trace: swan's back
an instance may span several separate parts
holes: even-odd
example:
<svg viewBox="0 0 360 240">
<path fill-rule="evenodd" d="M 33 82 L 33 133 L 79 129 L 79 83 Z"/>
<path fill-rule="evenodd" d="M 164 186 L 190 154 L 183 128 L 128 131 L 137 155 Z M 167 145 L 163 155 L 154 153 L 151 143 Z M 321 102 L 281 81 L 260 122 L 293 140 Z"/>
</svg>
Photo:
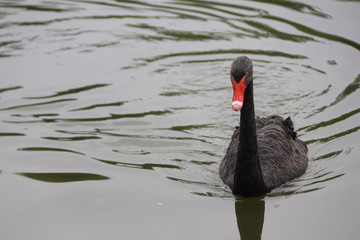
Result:
<svg viewBox="0 0 360 240">
<path fill-rule="evenodd" d="M 266 188 L 270 190 L 279 186 L 288 181 L 300 176 L 306 171 L 308 159 L 307 154 L 307 147 L 302 141 L 296 138 L 296 133 L 293 129 L 293 124 L 290 118 L 284 120 L 279 116 L 271 116 L 266 118 L 257 118 L 256 121 L 257 133 L 258 151 L 260 164 Z M 220 169 L 219 172 L 221 178 L 232 190 L 234 178 L 235 164 L 237 156 L 237 151 L 239 144 L 239 140 L 240 128 L 236 128 L 233 135 L 225 156 L 220 165 Z"/>
</svg>

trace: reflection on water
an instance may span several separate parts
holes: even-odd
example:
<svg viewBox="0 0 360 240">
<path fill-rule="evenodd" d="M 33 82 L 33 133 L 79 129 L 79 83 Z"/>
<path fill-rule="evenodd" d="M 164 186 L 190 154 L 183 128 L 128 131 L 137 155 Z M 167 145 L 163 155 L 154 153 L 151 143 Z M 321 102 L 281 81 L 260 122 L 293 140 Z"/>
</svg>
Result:
<svg viewBox="0 0 360 240">
<path fill-rule="evenodd" d="M 20 175 L 36 180 L 53 183 L 75 182 L 77 181 L 98 180 L 104 180 L 109 179 L 108 177 L 96 174 L 84 173 L 18 173 L 16 174 Z"/>
<path fill-rule="evenodd" d="M 57 1 L 25 0 L 21 1 L 0 1 L 0 134 L 2 158 L 0 166 L 3 187 L 8 191 L 16 180 L 28 189 L 36 188 L 42 183 L 59 183 L 48 194 L 54 194 L 65 182 L 67 192 L 90 183 L 94 192 L 104 189 L 117 179 L 127 183 L 118 189 L 128 197 L 137 183 L 148 183 L 153 175 L 166 181 L 165 187 L 159 191 L 142 184 L 136 199 L 144 199 L 159 192 L 178 194 L 177 199 L 187 201 L 183 190 L 195 199 L 220 201 L 219 205 L 208 207 L 210 213 L 234 198 L 229 190 L 218 178 L 218 166 L 240 117 L 230 109 L 231 89 L 228 73 L 232 59 L 239 55 L 248 55 L 254 62 L 254 85 L 256 113 L 259 117 L 277 114 L 284 117 L 291 116 L 301 138 L 308 144 L 310 163 L 305 175 L 276 189 L 262 199 L 236 199 L 235 204 L 239 229 L 243 239 L 261 239 L 265 203 L 301 200 L 301 205 L 312 206 L 310 198 L 323 198 L 328 191 L 337 196 L 359 193 L 338 191 L 358 181 L 359 129 L 359 100 L 360 74 L 358 66 L 360 45 L 358 33 L 348 26 L 357 26 L 359 1 L 322 1 L 314 3 L 307 1 L 208 1 L 204 0 L 152 1 L 83 1 L 63 0 Z M 343 228 L 335 230 L 347 236 L 357 236 L 354 230 Z M 269 219 L 274 219 L 270 209 L 266 209 Z M 303 216 L 299 221 L 305 224 L 310 220 Z M 192 211 L 200 209 L 191 203 Z M 133 232 L 125 238 L 135 238 Z M 131 207 L 135 197 L 127 203 Z M 319 226 L 318 232 L 327 232 Z M 6 199 L 4 206 L 13 200 Z"/>
<path fill-rule="evenodd" d="M 71 89 L 63 91 L 55 92 L 57 93 L 48 96 L 36 97 L 26 97 L 26 99 L 37 99 L 52 98 L 61 96 L 65 95 L 74 94 L 84 91 L 86 91 L 97 88 L 102 87 L 108 86 L 110 84 L 96 84 L 92 85 L 76 88 Z"/>
<path fill-rule="evenodd" d="M 261 196 L 260 198 L 243 198 L 235 200 L 235 209 L 238 227 L 241 239 L 244 240 L 260 240 L 261 238 L 264 221 L 265 209 L 265 204 L 264 200 Z"/>
<path fill-rule="evenodd" d="M 21 148 L 17 150 L 20 151 L 36 151 L 36 152 L 40 151 L 44 151 L 59 152 L 65 152 L 79 154 L 83 155 L 82 153 L 66 149 L 56 148 L 40 147 L 29 147 L 25 148 Z"/>
<path fill-rule="evenodd" d="M 126 167 L 133 168 L 137 168 L 147 170 L 155 170 L 155 168 L 161 168 L 176 169 L 180 169 L 182 168 L 176 165 L 165 164 L 161 164 L 148 163 L 140 164 L 128 163 L 122 162 L 118 162 L 105 160 L 95 159 L 104 163 L 109 164 L 116 166 Z"/>
<path fill-rule="evenodd" d="M 335 101 L 331 102 L 328 106 L 324 106 L 318 109 L 313 113 L 310 116 L 316 115 L 315 114 L 323 111 L 329 107 L 331 107 L 345 99 L 347 97 L 356 92 L 356 91 L 360 86 L 360 75 L 358 75 L 353 82 L 346 86 L 342 91 L 336 98 Z M 358 109 L 353 111 L 352 111 L 353 113 L 354 111 L 356 115 Z M 337 122 L 333 120 L 332 120 L 331 122 Z M 342 116 L 346 115 L 347 116 L 349 114 L 345 114 Z M 317 124 L 317 126 L 321 125 L 322 124 Z M 312 127 L 311 130 L 314 130 Z M 340 119 L 338 120 L 342 120 L 344 119 Z"/>
</svg>

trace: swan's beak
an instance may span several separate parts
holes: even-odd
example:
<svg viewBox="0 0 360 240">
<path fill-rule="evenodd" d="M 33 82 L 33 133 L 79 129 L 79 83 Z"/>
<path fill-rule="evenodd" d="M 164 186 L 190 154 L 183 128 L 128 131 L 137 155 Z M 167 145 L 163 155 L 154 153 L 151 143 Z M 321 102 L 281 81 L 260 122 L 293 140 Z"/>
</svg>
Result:
<svg viewBox="0 0 360 240">
<path fill-rule="evenodd" d="M 245 82 L 246 74 L 241 80 L 238 84 L 232 76 L 231 78 L 233 89 L 232 108 L 234 111 L 238 111 L 242 108 L 244 99 L 245 86 Z"/>
</svg>

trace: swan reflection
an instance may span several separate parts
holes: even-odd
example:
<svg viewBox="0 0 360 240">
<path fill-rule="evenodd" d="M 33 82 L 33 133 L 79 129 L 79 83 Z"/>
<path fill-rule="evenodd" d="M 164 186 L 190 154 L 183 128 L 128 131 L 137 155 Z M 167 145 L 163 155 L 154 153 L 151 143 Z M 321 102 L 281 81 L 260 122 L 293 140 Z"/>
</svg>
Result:
<svg viewBox="0 0 360 240">
<path fill-rule="evenodd" d="M 261 238 L 264 219 L 265 207 L 265 202 L 263 197 L 257 197 L 255 198 L 238 198 L 235 202 L 235 209 L 238 227 L 240 235 L 241 240 L 260 240 Z"/>
</svg>

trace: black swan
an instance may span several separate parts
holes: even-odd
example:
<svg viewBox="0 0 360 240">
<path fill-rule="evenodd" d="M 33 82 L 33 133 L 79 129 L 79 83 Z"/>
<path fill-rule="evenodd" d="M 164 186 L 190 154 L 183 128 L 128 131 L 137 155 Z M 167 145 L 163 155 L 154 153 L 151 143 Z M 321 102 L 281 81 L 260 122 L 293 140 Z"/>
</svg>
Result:
<svg viewBox="0 0 360 240">
<path fill-rule="evenodd" d="M 233 89 L 232 108 L 236 111 L 241 110 L 240 125 L 234 132 L 226 153 L 220 165 L 219 174 L 224 183 L 230 187 L 234 195 L 239 195 L 247 197 L 264 195 L 284 183 L 300 176 L 305 173 L 308 164 L 307 147 L 305 143 L 297 138 L 292 121 L 290 117 L 284 120 L 282 117 L 274 115 L 266 118 L 255 118 L 253 91 L 253 69 L 251 60 L 244 56 L 236 58 L 233 62 L 231 68 L 231 78 Z"/>
</svg>

